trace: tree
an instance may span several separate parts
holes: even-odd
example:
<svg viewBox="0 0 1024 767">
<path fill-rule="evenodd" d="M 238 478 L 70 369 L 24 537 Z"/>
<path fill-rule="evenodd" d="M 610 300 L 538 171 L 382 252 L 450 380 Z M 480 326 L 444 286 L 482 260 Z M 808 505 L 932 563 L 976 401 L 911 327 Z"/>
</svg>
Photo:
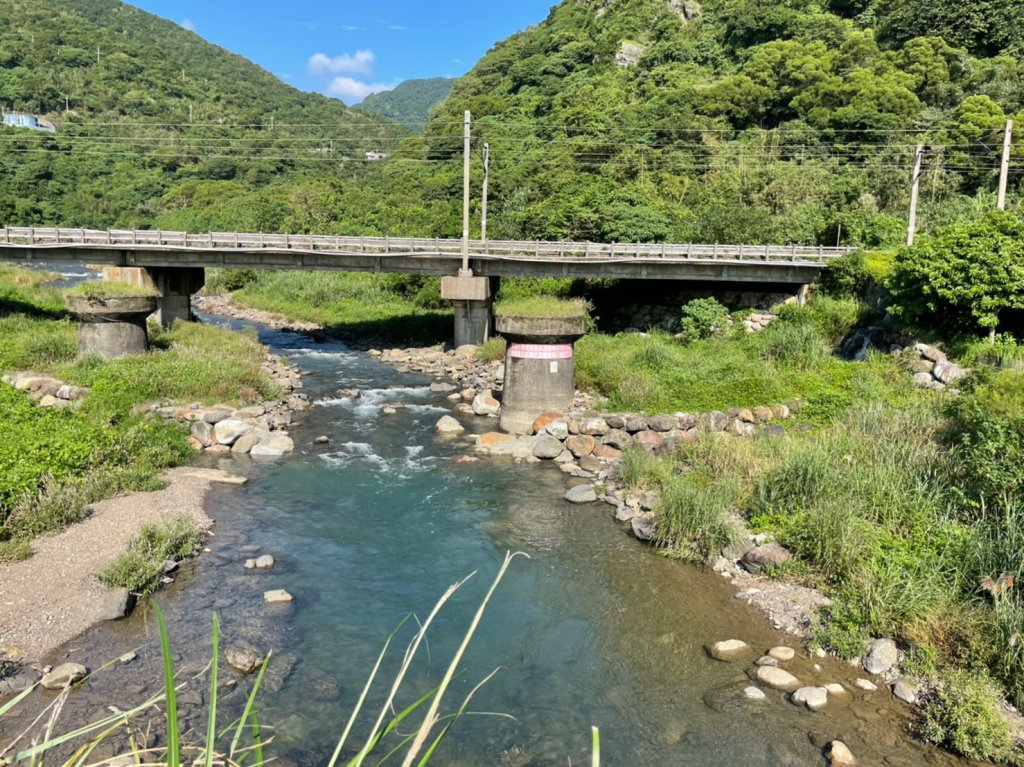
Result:
<svg viewBox="0 0 1024 767">
<path fill-rule="evenodd" d="M 888 285 L 895 301 L 891 309 L 892 313 L 916 323 L 936 324 L 952 329 L 986 329 L 992 341 L 1003 312 L 1024 308 L 1024 220 L 1012 214 L 999 212 L 978 220 L 954 225 L 931 236 L 922 238 L 917 245 L 902 250 L 898 253 Z"/>
</svg>

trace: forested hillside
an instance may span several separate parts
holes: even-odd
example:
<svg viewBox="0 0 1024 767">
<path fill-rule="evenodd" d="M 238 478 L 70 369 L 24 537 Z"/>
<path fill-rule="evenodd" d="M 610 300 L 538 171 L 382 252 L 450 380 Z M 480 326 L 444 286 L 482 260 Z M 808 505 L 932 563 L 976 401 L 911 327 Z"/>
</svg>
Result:
<svg viewBox="0 0 1024 767">
<path fill-rule="evenodd" d="M 398 123 L 412 132 L 419 132 L 431 115 L 433 110 L 443 102 L 451 92 L 454 82 L 453 78 L 430 78 L 432 79 L 405 80 L 392 90 L 367 96 L 357 108 L 362 111 L 367 111 Z"/>
<path fill-rule="evenodd" d="M 337 100 L 298 91 L 243 58 L 208 43 L 190 31 L 115 0 L 0 0 L 0 105 L 46 116 L 59 126 L 55 137 L 10 129 L 0 130 L 0 221 L 17 224 L 55 223 L 78 226 L 145 226 L 161 214 L 188 209 L 214 199 L 229 206 L 237 205 L 240 195 L 286 180 L 330 178 L 361 173 L 364 150 L 386 147 L 401 131 L 376 117 L 349 110 Z M 233 211 L 241 226 L 275 228 L 283 225 L 275 207 L 252 200 Z M 201 225 L 186 218 L 181 224 Z"/>
<path fill-rule="evenodd" d="M 1016 0 L 771 0 L 565 0 L 541 23 L 497 44 L 456 86 L 421 135 L 403 139 L 368 112 L 286 87 L 267 73 L 176 26 L 111 0 L 0 0 L 0 22 L 10 31 L 0 42 L 0 101 L 52 115 L 61 128 L 55 139 L 11 131 L 0 132 L 0 220 L 19 224 L 57 222 L 70 226 L 151 225 L 184 229 L 247 229 L 458 236 L 460 232 L 462 110 L 474 112 L 475 188 L 479 190 L 481 145 L 491 144 L 491 237 L 639 241 L 721 241 L 885 245 L 903 238 L 914 147 L 925 144 L 920 223 L 925 229 L 992 208 L 1004 121 L 1024 108 L 1024 5 Z M 1019 205 L 1024 157 L 1024 118 L 1016 141 L 1010 200 Z M 366 164 L 361 160 L 366 149 L 388 151 L 387 162 Z"/>
</svg>

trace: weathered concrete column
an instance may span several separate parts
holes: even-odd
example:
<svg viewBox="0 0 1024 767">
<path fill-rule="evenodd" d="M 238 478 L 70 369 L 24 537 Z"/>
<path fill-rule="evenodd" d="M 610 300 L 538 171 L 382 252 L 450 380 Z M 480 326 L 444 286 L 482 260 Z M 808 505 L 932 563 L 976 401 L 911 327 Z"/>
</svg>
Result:
<svg viewBox="0 0 1024 767">
<path fill-rule="evenodd" d="M 506 432 L 525 434 L 529 432 L 536 417 L 545 412 L 563 412 L 572 405 L 575 393 L 573 344 L 586 333 L 586 317 L 581 315 L 574 317 L 547 318 L 499 317 L 496 323 L 497 332 L 507 340 L 504 385 L 500 425 Z"/>
<path fill-rule="evenodd" d="M 145 288 L 150 288 L 159 292 L 158 305 L 154 318 L 165 327 L 170 327 L 177 318 L 183 321 L 192 321 L 194 317 L 191 305 L 191 296 L 202 288 L 205 283 L 205 272 L 204 268 L 188 267 L 159 267 L 147 268 L 125 267 L 106 267 L 103 272 L 104 279 L 123 282 Z"/>
<path fill-rule="evenodd" d="M 115 359 L 131 355 L 147 353 L 148 347 L 147 318 L 157 309 L 157 299 L 153 297 L 119 296 L 96 298 L 85 296 L 70 295 L 65 298 L 68 310 L 79 320 L 79 356 L 97 355 L 107 359 Z"/>
<path fill-rule="evenodd" d="M 476 276 L 460 276 L 456 277 L 442 277 L 441 292 L 443 299 L 452 301 L 455 313 L 454 336 L 455 347 L 466 345 L 479 345 L 488 341 L 492 334 L 493 320 L 492 309 L 493 295 L 489 278 Z"/>
</svg>

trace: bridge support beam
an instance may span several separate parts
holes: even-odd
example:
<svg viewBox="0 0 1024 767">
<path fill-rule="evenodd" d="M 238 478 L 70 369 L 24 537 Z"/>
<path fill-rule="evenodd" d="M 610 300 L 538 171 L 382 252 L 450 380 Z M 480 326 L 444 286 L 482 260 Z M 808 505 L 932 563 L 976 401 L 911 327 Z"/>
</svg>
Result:
<svg viewBox="0 0 1024 767">
<path fill-rule="evenodd" d="M 191 296 L 202 288 L 205 283 L 205 272 L 204 268 L 188 267 L 152 267 L 148 268 L 126 267 L 106 267 L 103 272 L 104 279 L 124 282 L 156 290 L 159 295 L 157 309 L 153 316 L 163 327 L 170 327 L 177 318 L 183 321 L 194 321 L 194 316 L 191 305 Z"/>
<path fill-rule="evenodd" d="M 441 287 L 442 298 L 452 302 L 455 314 L 454 327 L 454 343 L 456 347 L 466 345 L 480 345 L 490 340 L 493 328 L 492 306 L 494 293 L 491 283 L 492 278 L 475 276 L 460 276 L 456 277 L 443 277 Z"/>
<path fill-rule="evenodd" d="M 574 343 L 586 333 L 586 316 L 549 318 L 499 317 L 496 325 L 498 333 L 507 340 L 504 383 L 500 425 L 507 432 L 521 434 L 529 433 L 537 416 L 546 412 L 564 412 L 572 406 L 575 397 L 574 364 Z"/>
</svg>

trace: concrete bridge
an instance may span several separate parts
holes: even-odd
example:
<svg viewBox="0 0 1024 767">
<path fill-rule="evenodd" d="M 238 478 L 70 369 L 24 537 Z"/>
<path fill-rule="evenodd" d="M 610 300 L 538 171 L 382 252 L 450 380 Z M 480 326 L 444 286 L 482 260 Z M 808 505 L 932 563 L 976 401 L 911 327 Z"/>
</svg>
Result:
<svg viewBox="0 0 1024 767">
<path fill-rule="evenodd" d="M 830 260 L 849 252 L 852 248 L 708 244 L 664 244 L 470 240 L 448 239 L 245 233 L 191 233 L 149 230 L 92 230 L 76 228 L 0 228 L 0 260 L 89 263 L 110 267 L 114 276 L 154 287 L 161 293 L 159 319 L 166 324 L 191 317 L 190 296 L 204 285 L 204 268 L 282 269 L 412 273 L 442 276 L 442 295 L 456 306 L 456 342 L 479 343 L 490 335 L 490 305 L 500 277 L 507 276 L 672 280 L 729 285 L 767 292 L 792 292 L 800 297 Z"/>
</svg>

